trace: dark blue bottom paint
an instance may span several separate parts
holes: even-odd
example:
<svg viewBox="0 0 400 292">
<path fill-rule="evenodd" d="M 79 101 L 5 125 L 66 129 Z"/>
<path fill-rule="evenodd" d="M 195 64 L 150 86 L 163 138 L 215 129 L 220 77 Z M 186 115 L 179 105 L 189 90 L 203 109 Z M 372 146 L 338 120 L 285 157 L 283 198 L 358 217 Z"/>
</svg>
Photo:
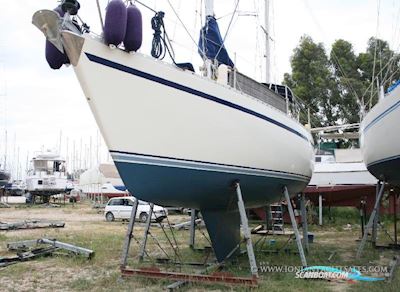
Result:
<svg viewBox="0 0 400 292">
<path fill-rule="evenodd" d="M 215 254 L 218 262 L 221 262 L 236 248 L 240 241 L 240 216 L 238 210 L 201 210 L 201 213 L 207 228 L 208 233 L 209 233 L 213 248 Z M 238 249 L 232 255 L 238 254 L 240 250 Z"/>
<path fill-rule="evenodd" d="M 237 207 L 237 196 L 235 190 L 232 186 L 233 182 L 239 179 L 244 201 L 247 207 L 265 205 L 269 202 L 278 201 L 282 195 L 282 188 L 286 185 L 292 194 L 300 191 L 308 184 L 303 181 L 294 181 L 289 179 L 247 175 L 181 168 L 129 163 L 115 161 L 116 165 L 123 181 L 132 194 L 139 199 L 164 206 L 176 206 L 200 209 L 205 222 L 217 260 L 221 262 L 236 247 L 240 240 L 240 219 Z"/>
<path fill-rule="evenodd" d="M 142 200 L 165 206 L 175 206 L 199 209 L 218 209 L 235 208 L 237 200 L 235 191 L 232 185 L 236 180 L 240 181 L 244 201 L 247 207 L 252 207 L 263 206 L 270 202 L 278 201 L 282 194 L 282 188 L 286 185 L 292 194 L 299 192 L 308 184 L 303 181 L 296 181 L 285 178 L 280 178 L 228 173 L 181 168 L 121 162 L 116 161 L 115 163 L 118 170 L 125 185 L 134 196 Z"/>
<path fill-rule="evenodd" d="M 400 156 L 395 157 L 387 159 L 371 164 L 368 166 L 368 170 L 377 178 L 385 181 L 393 185 L 400 186 Z"/>
</svg>

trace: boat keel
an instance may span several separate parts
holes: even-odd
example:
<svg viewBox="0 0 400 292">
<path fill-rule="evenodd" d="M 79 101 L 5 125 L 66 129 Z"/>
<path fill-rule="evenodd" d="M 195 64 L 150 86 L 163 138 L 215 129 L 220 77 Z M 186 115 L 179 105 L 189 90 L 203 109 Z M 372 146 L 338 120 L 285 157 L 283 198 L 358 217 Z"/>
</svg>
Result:
<svg viewBox="0 0 400 292">
<path fill-rule="evenodd" d="M 222 209 L 213 210 L 207 209 L 209 210 L 201 210 L 202 215 L 213 246 L 214 252 L 218 262 L 222 262 L 231 254 L 234 249 L 237 249 L 232 255 L 239 252 L 239 248 L 237 248 L 240 242 L 240 216 L 238 210 L 220 210 Z"/>
</svg>

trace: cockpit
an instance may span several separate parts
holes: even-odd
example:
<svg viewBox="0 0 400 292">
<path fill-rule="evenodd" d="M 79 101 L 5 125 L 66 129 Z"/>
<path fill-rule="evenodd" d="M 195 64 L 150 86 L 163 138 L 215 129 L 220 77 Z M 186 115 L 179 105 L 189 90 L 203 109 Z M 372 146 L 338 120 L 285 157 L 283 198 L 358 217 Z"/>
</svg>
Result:
<svg viewBox="0 0 400 292">
<path fill-rule="evenodd" d="M 65 161 L 59 160 L 34 160 L 33 163 L 34 172 L 45 172 L 48 174 L 52 174 L 56 172 L 61 172 L 61 173 L 65 172 Z"/>
</svg>

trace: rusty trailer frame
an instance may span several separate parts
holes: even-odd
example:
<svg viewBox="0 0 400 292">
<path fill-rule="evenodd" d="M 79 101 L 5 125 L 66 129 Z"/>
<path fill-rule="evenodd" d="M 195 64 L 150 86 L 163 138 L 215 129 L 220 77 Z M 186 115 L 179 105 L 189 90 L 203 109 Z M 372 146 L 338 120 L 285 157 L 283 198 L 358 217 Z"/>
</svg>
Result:
<svg viewBox="0 0 400 292">
<path fill-rule="evenodd" d="M 191 282 L 214 283 L 237 284 L 253 287 L 258 287 L 258 277 L 254 275 L 251 277 L 236 277 L 229 273 L 221 272 L 215 272 L 211 274 L 198 274 L 186 273 L 172 272 L 162 271 L 158 267 L 148 268 L 142 268 L 134 269 L 125 267 L 121 267 L 122 276 L 136 276 L 157 279 L 165 279 L 179 281 Z"/>
</svg>

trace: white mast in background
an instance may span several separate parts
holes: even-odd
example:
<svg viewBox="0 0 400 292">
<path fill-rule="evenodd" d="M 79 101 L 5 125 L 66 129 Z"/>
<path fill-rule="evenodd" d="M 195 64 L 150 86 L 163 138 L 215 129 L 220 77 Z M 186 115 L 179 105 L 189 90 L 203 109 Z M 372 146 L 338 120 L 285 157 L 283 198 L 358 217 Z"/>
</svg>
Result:
<svg viewBox="0 0 400 292">
<path fill-rule="evenodd" d="M 265 63 L 266 69 L 265 67 L 266 73 L 265 82 L 267 83 L 271 83 L 270 68 L 270 35 L 269 16 L 269 10 L 270 2 L 269 0 L 265 0 L 265 16 L 264 14 L 265 28 L 264 30 L 265 34 L 265 59 Z"/>
</svg>

